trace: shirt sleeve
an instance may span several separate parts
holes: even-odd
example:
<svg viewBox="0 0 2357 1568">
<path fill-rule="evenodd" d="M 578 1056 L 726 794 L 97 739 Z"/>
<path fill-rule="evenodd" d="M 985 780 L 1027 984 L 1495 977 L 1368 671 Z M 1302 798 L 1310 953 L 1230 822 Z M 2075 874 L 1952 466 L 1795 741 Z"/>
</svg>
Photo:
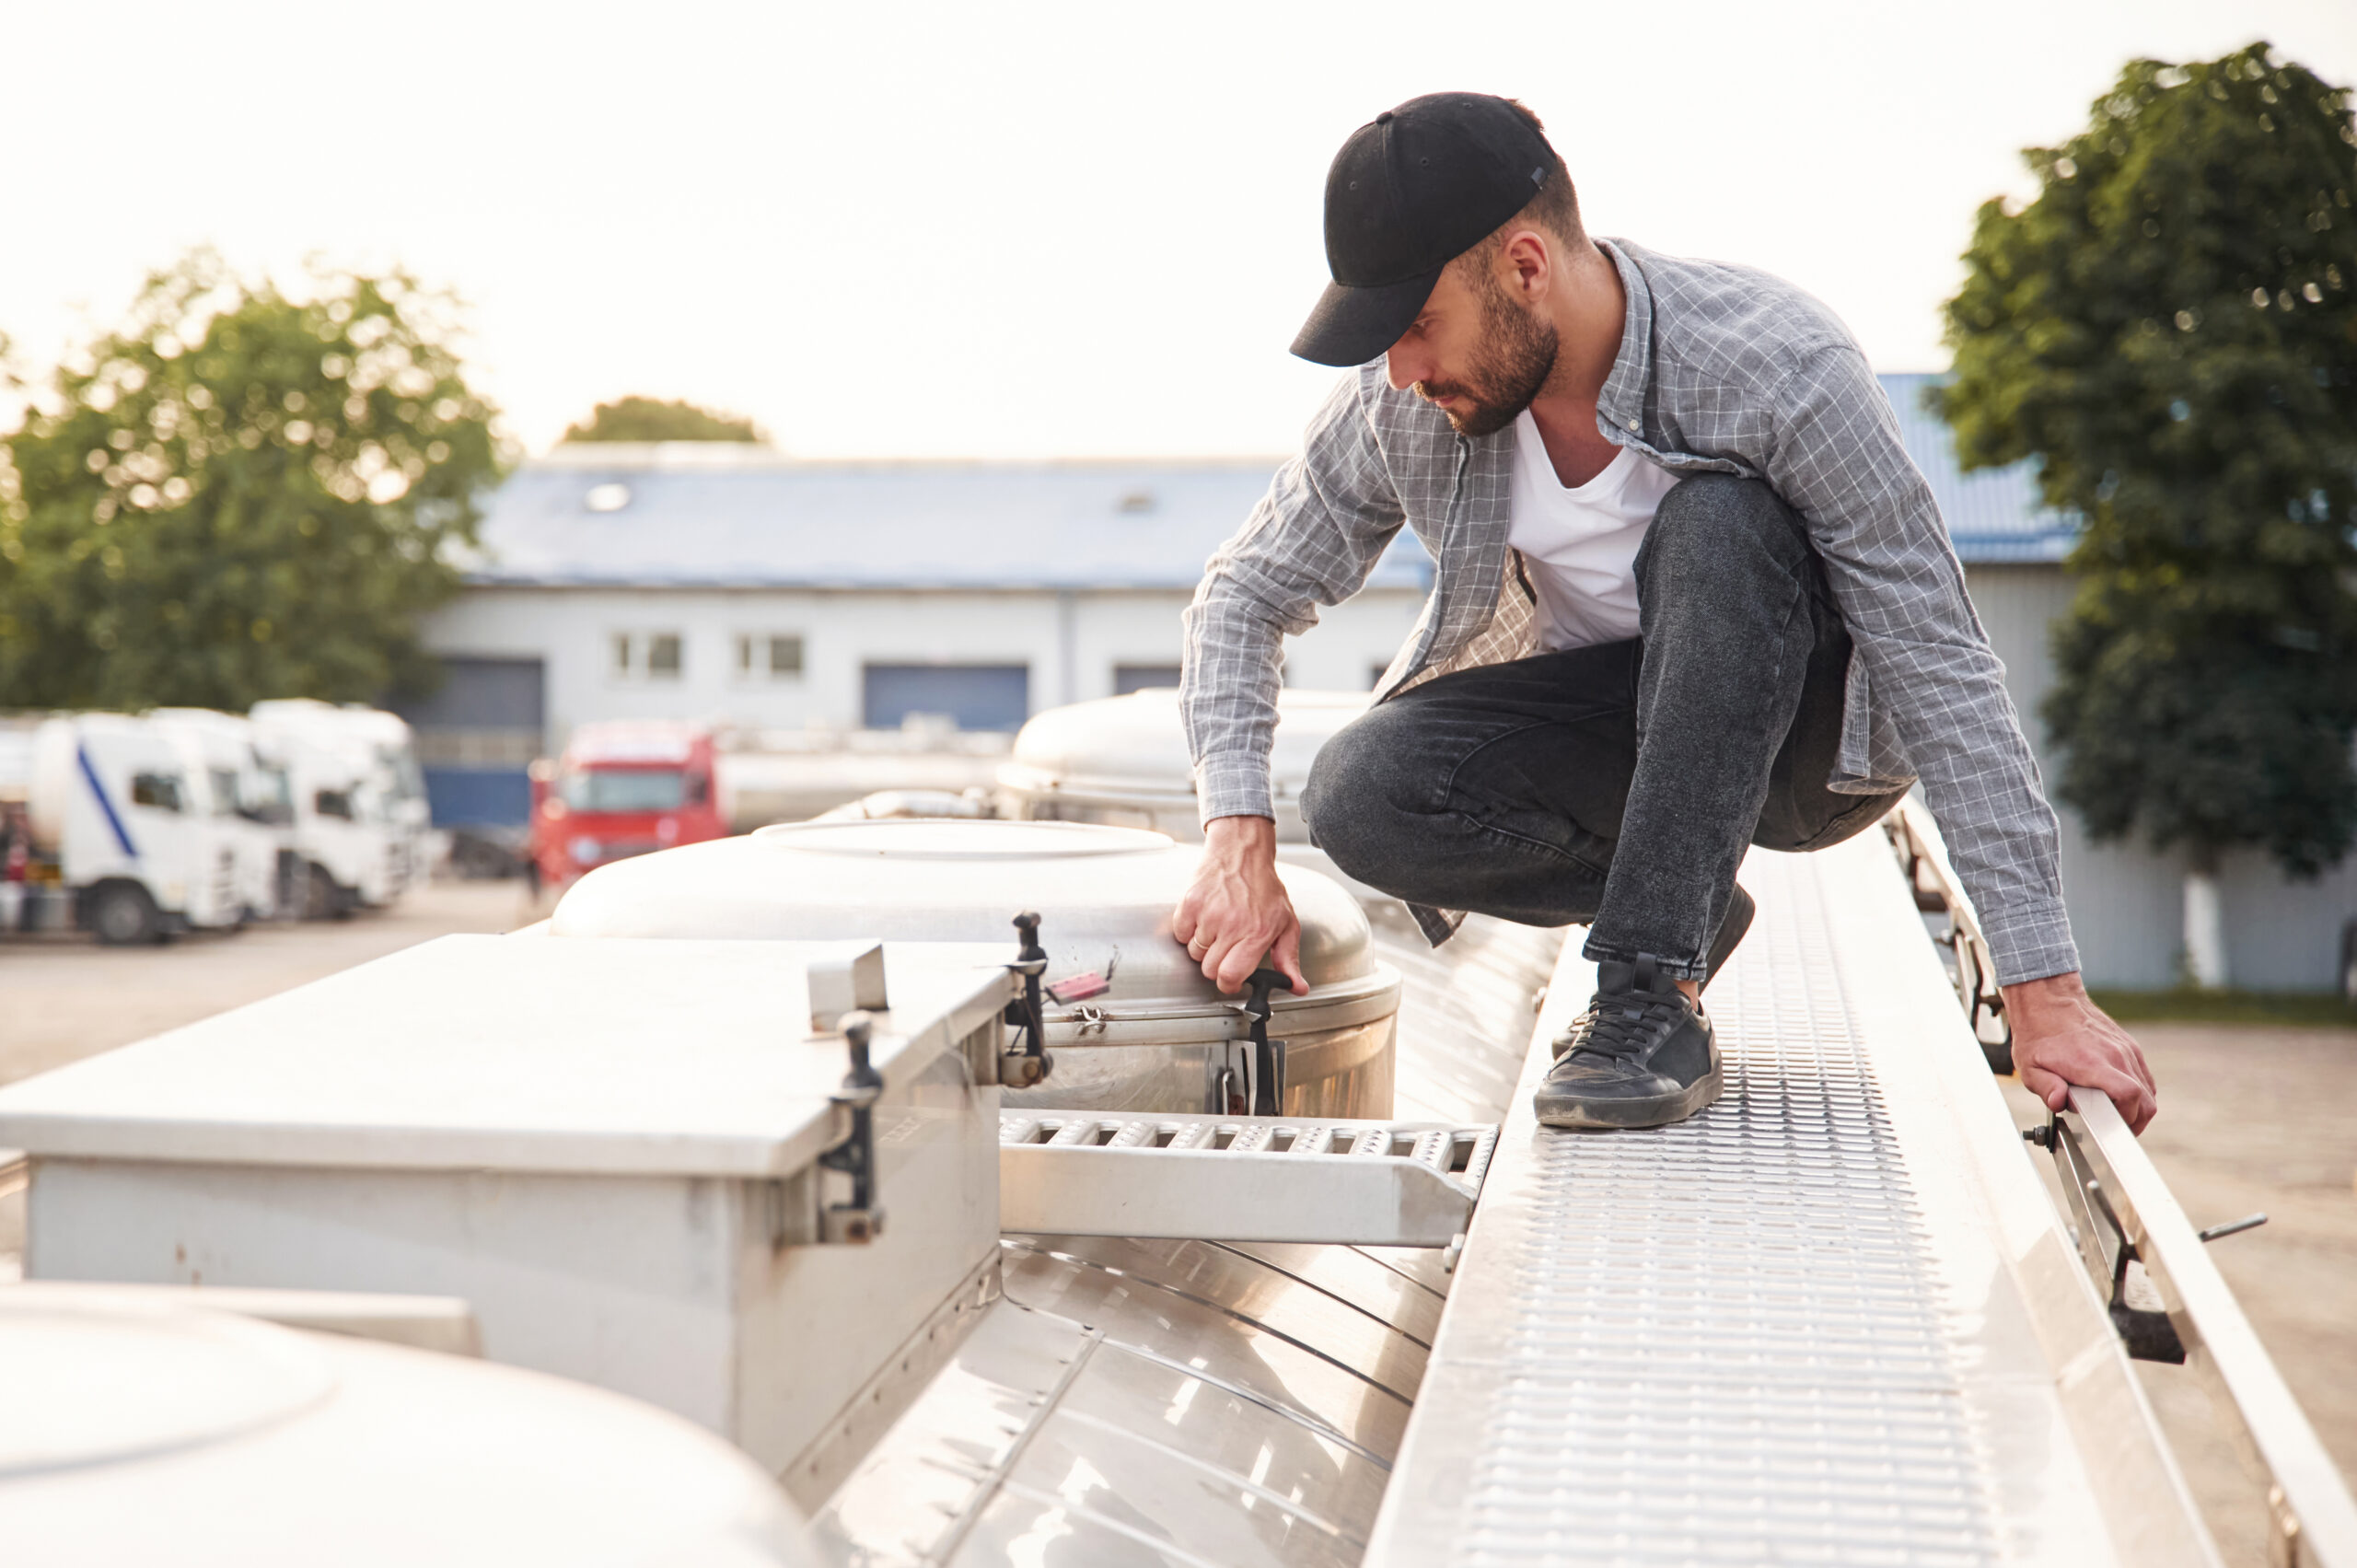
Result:
<svg viewBox="0 0 2357 1568">
<path fill-rule="evenodd" d="M 2059 877 L 2058 825 L 1995 656 L 1966 593 L 1963 572 L 1926 482 L 1903 447 L 1894 412 L 1859 350 L 1846 343 L 1804 354 L 1781 389 L 1767 478 L 1809 527 L 1879 708 L 1889 714 L 1989 938 L 2002 982 L 2014 983 L 2079 969 Z"/>
<path fill-rule="evenodd" d="M 1269 763 L 1282 679 L 1282 638 L 1313 627 L 1318 607 L 1337 604 L 1358 591 L 1404 520 L 1404 512 L 1376 439 L 1365 404 L 1368 378 L 1379 366 L 1354 370 L 1339 384 L 1310 424 L 1300 453 L 1283 466 L 1242 528 L 1213 554 L 1182 621 L 1184 654 L 1179 705 L 1195 771 L 1201 820 L 1240 815 L 1273 816 Z"/>
</svg>

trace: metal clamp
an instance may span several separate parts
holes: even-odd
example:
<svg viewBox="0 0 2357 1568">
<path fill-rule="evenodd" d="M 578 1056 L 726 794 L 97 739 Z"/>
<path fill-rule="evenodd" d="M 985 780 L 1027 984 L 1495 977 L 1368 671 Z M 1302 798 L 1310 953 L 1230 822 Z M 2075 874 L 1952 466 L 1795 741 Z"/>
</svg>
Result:
<svg viewBox="0 0 2357 1568">
<path fill-rule="evenodd" d="M 819 1156 L 819 1167 L 850 1176 L 852 1191 L 849 1203 L 830 1204 L 822 1211 L 819 1240 L 829 1244 L 864 1245 L 876 1239 L 883 1231 L 885 1213 L 876 1200 L 876 1146 L 873 1111 L 885 1080 L 870 1061 L 869 1049 L 874 1021 L 866 1012 L 855 1010 L 842 1016 L 841 1028 L 851 1055 L 851 1069 L 830 1102 L 848 1109 L 851 1126 L 846 1139 Z"/>
<path fill-rule="evenodd" d="M 1028 911 L 1017 913 L 1012 921 L 1019 935 L 1018 958 L 1005 967 L 1024 979 L 1023 996 L 1005 1007 L 1005 1023 L 1021 1031 L 1021 1043 L 1000 1055 L 998 1081 L 1003 1087 L 1029 1088 L 1043 1081 L 1052 1067 L 1052 1057 L 1044 1050 L 1046 1030 L 1041 981 L 1049 956 L 1039 942 L 1039 914 Z"/>
</svg>

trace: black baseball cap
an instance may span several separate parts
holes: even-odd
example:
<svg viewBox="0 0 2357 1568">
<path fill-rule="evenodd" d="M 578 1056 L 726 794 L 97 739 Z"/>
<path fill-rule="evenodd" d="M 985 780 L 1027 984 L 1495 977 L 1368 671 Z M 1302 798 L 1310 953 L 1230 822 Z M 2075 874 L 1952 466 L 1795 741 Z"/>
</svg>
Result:
<svg viewBox="0 0 2357 1568">
<path fill-rule="evenodd" d="M 1293 354 L 1334 367 L 1360 365 L 1385 352 L 1412 325 L 1446 265 L 1514 216 L 1535 197 L 1557 158 L 1540 131 L 1507 99 L 1491 95 L 1451 91 L 1418 97 L 1376 117 L 1349 137 L 1329 169 L 1325 194 L 1324 233 L 1331 281 L 1291 347 Z"/>
</svg>

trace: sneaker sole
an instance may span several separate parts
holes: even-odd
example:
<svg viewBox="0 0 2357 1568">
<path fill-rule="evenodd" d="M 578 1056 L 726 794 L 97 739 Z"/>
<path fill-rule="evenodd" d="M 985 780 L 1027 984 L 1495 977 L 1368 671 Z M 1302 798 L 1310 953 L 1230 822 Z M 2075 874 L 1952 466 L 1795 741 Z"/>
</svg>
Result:
<svg viewBox="0 0 2357 1568">
<path fill-rule="evenodd" d="M 1563 1100 L 1550 1103 L 1543 1089 L 1534 1096 L 1534 1108 L 1540 1124 L 1550 1127 L 1583 1130 L 1634 1130 L 1658 1127 L 1683 1121 L 1721 1098 L 1724 1086 L 1722 1064 L 1716 1063 L 1691 1086 L 1673 1095 L 1643 1099 L 1589 1101 Z"/>
</svg>

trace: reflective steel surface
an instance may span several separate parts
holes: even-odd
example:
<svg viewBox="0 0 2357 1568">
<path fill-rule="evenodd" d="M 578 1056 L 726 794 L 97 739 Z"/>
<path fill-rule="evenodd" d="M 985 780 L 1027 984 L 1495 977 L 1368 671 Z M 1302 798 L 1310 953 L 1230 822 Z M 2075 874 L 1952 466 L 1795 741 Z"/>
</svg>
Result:
<svg viewBox="0 0 2357 1568">
<path fill-rule="evenodd" d="M 1355 1563 L 1364 1552 L 1439 1320 L 1448 1280 L 1434 1249 L 1009 1236 L 1004 1240 L 1004 1295 L 897 1425 L 817 1514 L 815 1529 L 828 1556 L 845 1563 L 1307 1565 Z M 1472 1123 L 1499 1118 L 1529 1040 L 1534 1004 L 1564 936 L 1475 919 L 1446 948 L 1432 951 L 1405 918 L 1374 911 L 1376 953 L 1404 974 L 1395 1099 L 1406 1116 Z"/>
</svg>

